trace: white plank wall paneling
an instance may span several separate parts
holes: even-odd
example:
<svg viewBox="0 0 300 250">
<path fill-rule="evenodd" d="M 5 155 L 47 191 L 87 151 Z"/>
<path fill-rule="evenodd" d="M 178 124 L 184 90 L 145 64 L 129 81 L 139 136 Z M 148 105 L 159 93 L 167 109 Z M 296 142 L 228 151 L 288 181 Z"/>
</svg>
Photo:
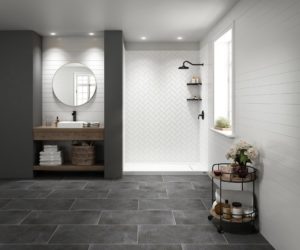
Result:
<svg viewBox="0 0 300 250">
<path fill-rule="evenodd" d="M 85 121 L 100 121 L 101 124 L 104 124 L 104 41 L 103 37 L 45 37 L 43 40 L 43 123 L 47 119 L 55 120 L 56 116 L 58 116 L 60 120 L 72 120 L 71 114 L 73 110 L 77 110 L 77 119 Z M 90 102 L 81 106 L 75 108 L 66 105 L 57 100 L 52 90 L 52 80 L 56 71 L 62 66 L 67 63 L 74 63 L 74 62 L 83 64 L 90 68 L 95 75 L 97 83 L 97 88 L 96 93 Z"/>
<path fill-rule="evenodd" d="M 295 0 L 280 1 L 257 0 L 253 1 L 240 1 L 211 31 L 201 43 L 201 54 L 208 53 L 206 70 L 208 75 L 209 119 L 210 127 L 213 127 L 213 87 L 212 40 L 234 22 L 235 30 L 235 73 L 235 91 L 234 95 L 235 109 L 236 138 L 242 138 L 257 146 L 260 152 L 260 158 L 257 164 L 259 175 L 257 192 L 260 215 L 260 231 L 276 249 L 284 249 L 295 250 L 299 249 L 299 220 L 296 215 L 299 209 L 300 203 L 298 198 L 300 194 L 300 162 L 299 158 L 300 146 L 300 52 L 299 46 L 300 34 L 300 2 Z M 224 156 L 226 151 L 233 141 L 208 129 L 209 153 L 208 160 L 210 164 L 226 160 Z"/>
</svg>

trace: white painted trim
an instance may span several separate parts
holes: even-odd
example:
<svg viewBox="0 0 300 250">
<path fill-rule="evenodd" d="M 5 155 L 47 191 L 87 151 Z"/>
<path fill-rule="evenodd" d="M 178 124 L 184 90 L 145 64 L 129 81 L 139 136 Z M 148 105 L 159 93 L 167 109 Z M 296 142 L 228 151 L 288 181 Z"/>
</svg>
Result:
<svg viewBox="0 0 300 250">
<path fill-rule="evenodd" d="M 212 52 L 212 58 L 213 62 L 212 63 L 213 67 L 212 68 L 213 74 L 212 72 L 213 85 L 212 83 L 213 98 L 212 102 L 213 106 L 212 112 L 213 112 L 211 123 L 213 127 L 215 122 L 214 110 L 215 111 L 214 103 L 215 94 L 214 90 L 215 86 L 214 77 L 214 42 L 224 34 L 230 29 L 232 29 L 232 79 L 231 94 L 231 98 L 232 108 L 231 106 L 232 112 L 232 125 L 231 123 L 232 130 L 232 134 L 235 134 L 235 122 L 236 124 L 235 117 L 235 71 L 236 73 L 235 66 L 235 21 L 233 21 L 230 25 L 226 27 L 223 31 L 214 36 L 212 42 L 211 40 Z M 214 131 L 220 133 L 224 135 L 223 133 L 213 128 L 210 128 Z M 229 137 L 226 135 L 225 135 L 225 136 Z"/>
<path fill-rule="evenodd" d="M 231 139 L 234 139 L 235 138 L 235 134 L 234 136 L 233 131 L 223 131 L 212 128 L 210 128 L 210 130 L 216 133 Z"/>
</svg>

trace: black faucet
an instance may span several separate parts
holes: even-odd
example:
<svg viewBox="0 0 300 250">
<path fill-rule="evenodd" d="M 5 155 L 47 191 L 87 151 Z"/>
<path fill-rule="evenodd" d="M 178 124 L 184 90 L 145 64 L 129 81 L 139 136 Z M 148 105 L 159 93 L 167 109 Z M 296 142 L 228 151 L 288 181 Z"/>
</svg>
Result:
<svg viewBox="0 0 300 250">
<path fill-rule="evenodd" d="M 77 121 L 77 112 L 75 111 L 72 112 L 73 120 L 73 121 Z"/>
<path fill-rule="evenodd" d="M 201 117 L 203 121 L 205 117 L 204 111 L 202 111 L 198 116 L 198 119 Z"/>
</svg>

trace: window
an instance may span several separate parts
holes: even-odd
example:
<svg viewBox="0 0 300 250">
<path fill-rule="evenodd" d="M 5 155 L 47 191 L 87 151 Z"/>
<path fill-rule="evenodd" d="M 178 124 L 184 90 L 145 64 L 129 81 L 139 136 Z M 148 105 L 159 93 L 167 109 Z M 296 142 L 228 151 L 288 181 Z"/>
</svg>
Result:
<svg viewBox="0 0 300 250">
<path fill-rule="evenodd" d="M 232 29 L 230 29 L 214 41 L 214 128 L 220 130 L 225 131 L 230 134 L 232 130 L 232 73 L 233 69 L 232 60 Z"/>
<path fill-rule="evenodd" d="M 75 101 L 75 105 L 81 105 L 87 102 L 92 96 L 95 91 L 96 86 L 95 77 L 89 74 L 74 73 L 75 83 L 75 98 L 74 96 Z"/>
</svg>

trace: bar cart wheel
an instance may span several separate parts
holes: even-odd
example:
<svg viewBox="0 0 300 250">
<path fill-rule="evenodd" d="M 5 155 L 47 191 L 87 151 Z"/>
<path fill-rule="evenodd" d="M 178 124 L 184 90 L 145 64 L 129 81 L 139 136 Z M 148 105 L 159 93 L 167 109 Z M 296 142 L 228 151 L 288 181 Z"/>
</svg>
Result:
<svg viewBox="0 0 300 250">
<path fill-rule="evenodd" d="M 218 233 L 223 234 L 224 232 L 222 226 L 218 226 L 217 229 Z"/>
</svg>

